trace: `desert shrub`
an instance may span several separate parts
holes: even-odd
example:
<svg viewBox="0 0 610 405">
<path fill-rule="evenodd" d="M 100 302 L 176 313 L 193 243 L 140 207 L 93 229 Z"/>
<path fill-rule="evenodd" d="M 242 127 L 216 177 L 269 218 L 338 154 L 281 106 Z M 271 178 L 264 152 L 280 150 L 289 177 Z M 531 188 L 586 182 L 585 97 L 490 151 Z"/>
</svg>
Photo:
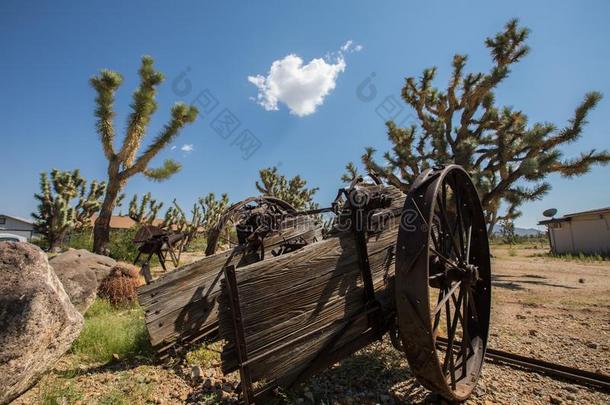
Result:
<svg viewBox="0 0 610 405">
<path fill-rule="evenodd" d="M 96 299 L 85 315 L 85 324 L 83 330 L 71 347 L 71 352 L 80 356 L 85 361 L 96 363 L 107 363 L 118 357 L 120 359 L 131 359 L 141 356 L 150 356 L 152 352 L 150 346 L 142 309 L 134 303 L 129 306 L 116 307 L 106 300 Z"/>
<path fill-rule="evenodd" d="M 85 249 L 91 251 L 93 246 L 93 237 L 92 230 L 88 229 L 90 230 L 77 231 L 70 234 L 66 245 L 70 248 L 79 249 Z"/>
<path fill-rule="evenodd" d="M 185 251 L 190 252 L 204 252 L 207 245 L 207 239 L 205 235 L 203 234 L 197 234 L 190 242 L 187 247 Z"/>
<path fill-rule="evenodd" d="M 119 263 L 112 268 L 109 274 L 100 284 L 98 291 L 98 296 L 107 300 L 115 306 L 128 304 L 134 302 L 137 298 L 137 287 L 143 284 L 143 280 L 138 276 L 138 270 L 135 266 L 125 263 Z"/>
<path fill-rule="evenodd" d="M 133 227 L 129 229 L 115 229 L 110 231 L 110 241 L 108 245 L 109 255 L 114 259 L 120 261 L 133 262 L 138 253 L 137 246 L 133 243 L 133 239 L 137 231 L 137 227 Z"/>
</svg>

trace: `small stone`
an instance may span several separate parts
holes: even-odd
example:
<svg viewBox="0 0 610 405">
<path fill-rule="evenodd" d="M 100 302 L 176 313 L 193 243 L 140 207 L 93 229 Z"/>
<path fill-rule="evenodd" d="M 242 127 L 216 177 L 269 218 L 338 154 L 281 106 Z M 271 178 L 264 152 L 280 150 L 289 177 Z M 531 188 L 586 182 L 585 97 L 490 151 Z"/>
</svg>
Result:
<svg viewBox="0 0 610 405">
<path fill-rule="evenodd" d="M 530 329 L 529 331 L 529 335 L 531 336 L 535 336 L 534 337 L 538 335 L 538 331 L 534 329 Z"/>
<path fill-rule="evenodd" d="M 586 283 L 585 282 L 585 279 L 583 278 L 579 278 L 578 282 L 582 284 Z"/>
<path fill-rule="evenodd" d="M 586 346 L 592 349 L 598 349 L 599 346 L 598 343 L 594 342 L 587 342 Z"/>
<path fill-rule="evenodd" d="M 578 392 L 578 389 L 576 387 L 572 386 L 567 386 L 566 385 L 565 390 L 569 392 L 574 393 Z"/>
<path fill-rule="evenodd" d="M 195 380 L 197 380 L 201 379 L 203 374 L 200 366 L 193 366 L 191 369 L 191 378 Z"/>
<path fill-rule="evenodd" d="M 561 399 L 552 395 L 549 398 L 550 403 L 554 405 L 560 405 L 564 402 Z"/>
<path fill-rule="evenodd" d="M 522 320 L 526 319 L 526 316 L 525 316 L 521 314 L 517 314 L 516 317 L 518 319 Z"/>
</svg>

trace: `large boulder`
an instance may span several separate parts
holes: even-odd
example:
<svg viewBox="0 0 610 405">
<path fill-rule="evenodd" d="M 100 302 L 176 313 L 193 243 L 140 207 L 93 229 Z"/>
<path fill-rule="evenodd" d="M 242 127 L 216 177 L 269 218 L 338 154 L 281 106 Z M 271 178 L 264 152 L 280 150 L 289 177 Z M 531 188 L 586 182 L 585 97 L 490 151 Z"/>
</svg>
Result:
<svg viewBox="0 0 610 405">
<path fill-rule="evenodd" d="M 72 249 L 52 258 L 49 262 L 62 283 L 72 302 L 83 315 L 96 298 L 99 285 L 110 273 L 111 269 L 116 265 L 116 261 L 106 256 L 98 255 L 83 249 L 77 250 Z"/>
<path fill-rule="evenodd" d="M 84 249 L 71 249 L 54 257 L 49 261 L 57 273 L 65 272 L 68 273 L 68 269 L 72 269 L 75 271 L 87 269 L 94 271 L 98 284 L 109 275 L 110 271 L 117 263 L 115 260 L 109 257 L 92 253 Z"/>
<path fill-rule="evenodd" d="M 62 285 L 49 264 L 45 253 L 37 247 L 28 243 L 12 242 L 0 242 L 0 404 L 8 403 L 29 388 L 67 351 L 74 340 L 78 337 L 83 325 L 83 318 L 71 302 Z"/>
</svg>

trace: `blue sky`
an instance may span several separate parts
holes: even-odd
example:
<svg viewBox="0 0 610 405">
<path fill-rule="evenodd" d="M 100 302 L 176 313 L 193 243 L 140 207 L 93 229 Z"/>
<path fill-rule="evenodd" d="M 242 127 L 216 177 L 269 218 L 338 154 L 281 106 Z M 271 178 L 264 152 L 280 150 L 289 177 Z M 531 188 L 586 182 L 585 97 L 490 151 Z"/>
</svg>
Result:
<svg viewBox="0 0 610 405">
<path fill-rule="evenodd" d="M 600 90 L 606 96 L 591 115 L 582 140 L 564 150 L 568 156 L 592 148 L 609 148 L 610 108 L 610 26 L 610 3 L 606 1 L 576 2 L 503 2 L 495 7 L 484 1 L 430 2 L 277 2 L 190 1 L 176 2 L 30 2 L 4 1 L 0 6 L 0 137 L 2 144 L 0 183 L 0 212 L 27 217 L 36 208 L 32 196 L 38 189 L 38 173 L 55 167 L 65 170 L 79 168 L 87 179 L 105 179 L 106 165 L 93 124 L 94 94 L 87 80 L 104 67 L 122 72 L 125 80 L 117 96 L 117 133 L 122 133 L 132 90 L 137 86 L 137 71 L 141 55 L 150 54 L 167 77 L 158 94 L 159 107 L 150 127 L 150 138 L 163 126 L 175 101 L 191 102 L 203 90 L 215 100 L 216 108 L 185 129 L 174 145 L 155 160 L 155 164 L 170 156 L 183 164 L 183 171 L 164 183 L 153 183 L 140 176 L 131 179 L 126 194 L 149 192 L 169 205 L 174 197 L 187 208 L 202 194 L 227 192 L 233 202 L 256 193 L 254 183 L 261 167 L 276 165 L 287 175 L 299 174 L 320 189 L 316 200 L 325 207 L 334 196 L 347 161 L 358 161 L 366 145 L 383 152 L 389 148 L 378 106 L 389 96 L 398 97 L 405 76 L 418 76 L 424 67 L 439 66 L 437 86 L 445 85 L 452 56 L 456 52 L 469 54 L 468 71 L 487 71 L 491 61 L 482 40 L 500 30 L 508 19 L 515 17 L 532 30 L 529 42 L 532 50 L 497 91 L 497 101 L 528 113 L 531 121 L 551 121 L 562 127 L 587 90 Z M 286 105 L 279 102 L 278 111 L 267 111 L 256 102 L 257 88 L 247 77 L 267 74 L 272 62 L 296 54 L 306 63 L 334 52 L 329 61 L 337 61 L 337 52 L 349 39 L 362 46 L 361 52 L 344 52 L 344 69 L 335 76 L 335 85 L 314 113 L 301 117 L 290 113 Z M 571 180 L 551 176 L 553 190 L 541 201 L 526 205 L 518 226 L 534 226 L 544 208 L 557 207 L 559 214 L 610 205 L 609 167 L 597 167 L 587 176 Z M 241 123 L 235 134 L 225 140 L 214 131 L 210 122 L 225 108 Z M 246 128 L 261 144 L 249 159 L 244 159 L 235 136 Z M 373 73 L 377 96 L 368 102 L 357 96 L 358 86 Z M 407 106 L 397 120 L 408 119 Z M 181 151 L 182 145 L 192 145 L 192 152 Z M 189 79 L 189 88 L 177 78 Z"/>
</svg>

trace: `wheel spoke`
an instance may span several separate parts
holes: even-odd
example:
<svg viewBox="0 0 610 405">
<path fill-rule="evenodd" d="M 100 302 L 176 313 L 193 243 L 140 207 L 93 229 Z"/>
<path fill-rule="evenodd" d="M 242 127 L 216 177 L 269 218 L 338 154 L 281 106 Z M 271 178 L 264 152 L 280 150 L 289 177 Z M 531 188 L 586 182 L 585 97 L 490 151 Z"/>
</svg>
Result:
<svg viewBox="0 0 610 405">
<path fill-rule="evenodd" d="M 442 261 L 448 265 L 456 269 L 459 269 L 457 263 L 456 263 L 439 252 L 434 248 L 430 247 L 429 249 Z"/>
<path fill-rule="evenodd" d="M 472 229 L 472 225 L 470 225 L 468 229 L 467 236 L 466 254 L 465 259 L 466 264 L 470 264 L 470 251 L 471 243 Z"/>
<path fill-rule="evenodd" d="M 452 389 L 455 389 L 456 385 L 455 372 L 455 364 L 454 360 L 453 351 L 454 333 L 450 333 L 453 329 L 453 323 L 451 317 L 451 310 L 449 301 L 446 301 L 445 304 L 446 317 L 446 321 L 448 333 L 447 340 L 448 338 L 448 344 L 446 353 L 442 369 L 444 374 L 446 374 L 448 370 L 449 372 Z"/>
<path fill-rule="evenodd" d="M 441 317 L 441 312 L 439 311 L 434 316 L 433 333 L 434 335 L 439 326 Z M 439 294 L 437 300 L 437 306 L 440 304 L 447 290 L 448 289 L 444 288 L 439 290 Z"/>
<path fill-rule="evenodd" d="M 456 223 L 459 228 L 459 232 L 458 232 L 461 250 L 462 255 L 462 259 L 467 261 L 467 257 L 464 259 L 465 246 L 464 245 L 464 227 L 462 213 L 462 204 L 460 192 L 458 186 L 456 173 L 454 171 L 453 176 L 454 186 L 453 191 L 455 199 L 456 209 Z"/>
<path fill-rule="evenodd" d="M 468 329 L 468 321 L 469 317 L 468 310 L 469 295 L 467 291 L 465 291 L 464 297 L 463 308 L 462 331 L 463 329 L 462 344 L 461 350 L 462 362 L 462 378 L 466 377 L 467 373 L 468 349 L 471 345 Z M 469 291 L 469 285 L 465 288 Z"/>
<path fill-rule="evenodd" d="M 457 241 L 456 241 L 454 233 L 452 232 L 450 224 L 447 215 L 445 207 L 442 203 L 439 203 L 439 210 L 441 214 L 441 218 L 442 222 L 444 222 L 443 226 L 447 229 L 447 233 L 451 242 L 451 245 L 455 254 L 458 259 L 462 259 L 461 254 L 457 245 Z"/>
<path fill-rule="evenodd" d="M 448 304 L 448 301 L 457 288 L 461 285 L 461 281 L 458 281 L 452 286 L 439 303 L 438 303 L 433 312 L 433 315 L 435 315 L 442 309 L 444 304 Z"/>
</svg>

